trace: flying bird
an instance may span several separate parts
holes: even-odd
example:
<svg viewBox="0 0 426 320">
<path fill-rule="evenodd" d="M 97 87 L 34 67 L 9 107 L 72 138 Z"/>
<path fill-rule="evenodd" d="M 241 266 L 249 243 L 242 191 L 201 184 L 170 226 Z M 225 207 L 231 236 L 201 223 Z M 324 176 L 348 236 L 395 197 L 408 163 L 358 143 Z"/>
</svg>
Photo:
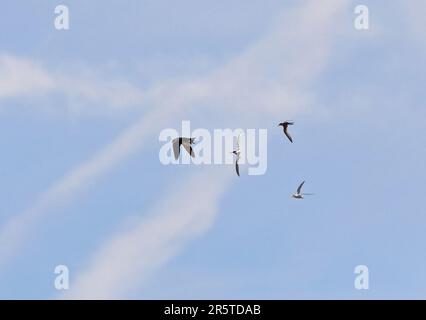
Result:
<svg viewBox="0 0 426 320">
<path fill-rule="evenodd" d="M 195 138 L 190 138 L 180 137 L 172 140 L 173 148 L 174 155 L 176 160 L 179 158 L 181 145 L 182 146 L 183 146 L 188 153 L 189 153 L 191 157 L 195 157 L 195 155 L 193 149 L 191 145 L 195 143 Z"/>
<path fill-rule="evenodd" d="M 293 142 L 292 138 L 288 131 L 288 126 L 290 125 L 294 125 L 294 122 L 289 121 L 285 121 L 285 122 L 279 124 L 278 126 L 282 126 L 283 128 L 284 133 L 290 141 L 292 144 Z"/>
<path fill-rule="evenodd" d="M 301 193 L 301 190 L 305 182 L 304 180 L 299 186 L 297 189 L 296 193 L 291 196 L 294 198 L 299 199 L 303 199 L 305 195 L 314 195 L 311 193 Z"/>
<path fill-rule="evenodd" d="M 235 167 L 237 175 L 240 176 L 239 169 L 239 163 L 238 163 L 240 156 L 241 151 L 240 150 L 240 135 L 238 135 L 237 144 L 237 149 L 231 152 L 235 155 L 236 155 Z"/>
</svg>

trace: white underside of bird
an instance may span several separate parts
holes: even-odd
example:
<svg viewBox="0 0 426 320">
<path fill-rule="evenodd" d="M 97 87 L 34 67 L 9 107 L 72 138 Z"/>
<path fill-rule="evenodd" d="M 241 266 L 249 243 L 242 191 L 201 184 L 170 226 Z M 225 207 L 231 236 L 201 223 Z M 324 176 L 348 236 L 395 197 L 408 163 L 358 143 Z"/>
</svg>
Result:
<svg viewBox="0 0 426 320">
<path fill-rule="evenodd" d="M 305 182 L 304 180 L 299 186 L 297 189 L 296 193 L 295 193 L 291 196 L 296 199 L 304 199 L 304 196 L 307 195 L 314 195 L 311 193 L 301 193 L 301 190 Z"/>
<path fill-rule="evenodd" d="M 239 161 L 241 152 L 240 147 L 240 133 L 238 136 L 237 142 L 237 146 L 236 150 L 232 151 L 233 154 L 236 155 L 235 165 L 235 169 L 238 176 L 240 176 L 239 169 Z"/>
</svg>

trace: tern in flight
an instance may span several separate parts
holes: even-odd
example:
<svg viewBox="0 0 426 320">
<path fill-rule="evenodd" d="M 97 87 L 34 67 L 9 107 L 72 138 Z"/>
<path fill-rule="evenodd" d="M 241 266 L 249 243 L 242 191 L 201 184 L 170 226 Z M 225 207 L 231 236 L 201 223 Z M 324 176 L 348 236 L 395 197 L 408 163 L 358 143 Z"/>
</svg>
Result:
<svg viewBox="0 0 426 320">
<path fill-rule="evenodd" d="M 292 137 L 290 135 L 288 131 L 288 126 L 290 125 L 294 125 L 294 122 L 285 121 L 285 122 L 279 124 L 278 126 L 282 126 L 283 128 L 284 133 L 290 141 L 292 144 L 293 142 Z"/>
<path fill-rule="evenodd" d="M 235 155 L 236 155 L 235 167 L 237 175 L 240 176 L 239 169 L 239 163 L 238 163 L 240 156 L 241 151 L 240 148 L 240 134 L 238 135 L 237 144 L 237 149 L 231 152 Z"/>
<path fill-rule="evenodd" d="M 195 138 L 190 138 L 180 137 L 172 140 L 173 148 L 174 155 L 176 160 L 179 158 L 180 152 L 180 147 L 183 146 L 188 153 L 189 153 L 191 157 L 195 157 L 195 155 L 193 149 L 191 145 L 195 143 Z"/>
<path fill-rule="evenodd" d="M 294 198 L 299 199 L 303 199 L 305 195 L 314 195 L 311 193 L 301 193 L 302 186 L 304 185 L 305 181 L 303 181 L 299 186 L 297 189 L 296 193 L 291 196 Z"/>
</svg>

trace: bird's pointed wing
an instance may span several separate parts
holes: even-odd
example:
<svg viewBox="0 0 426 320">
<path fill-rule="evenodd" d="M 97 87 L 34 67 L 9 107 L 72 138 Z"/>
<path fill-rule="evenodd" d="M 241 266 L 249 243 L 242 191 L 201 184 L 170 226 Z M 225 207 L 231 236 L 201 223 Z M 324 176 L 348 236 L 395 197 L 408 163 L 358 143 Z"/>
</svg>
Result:
<svg viewBox="0 0 426 320">
<path fill-rule="evenodd" d="M 173 150 L 174 156 L 176 160 L 179 158 L 180 153 L 180 149 L 179 138 L 177 138 L 172 141 L 173 146 Z"/>
<path fill-rule="evenodd" d="M 297 193 L 300 194 L 303 184 L 304 186 L 305 181 L 303 181 L 299 186 L 297 189 Z"/>
<path fill-rule="evenodd" d="M 235 163 L 236 172 L 239 177 L 240 175 L 239 170 L 238 157 Z"/>
<path fill-rule="evenodd" d="M 313 193 L 304 193 L 301 195 L 316 195 Z"/>
<path fill-rule="evenodd" d="M 195 157 L 195 156 L 192 146 L 191 147 L 190 143 L 182 143 L 182 144 L 185 149 L 190 155 L 191 157 Z"/>
<path fill-rule="evenodd" d="M 293 142 L 292 138 L 288 131 L 288 126 L 285 126 L 284 128 L 284 132 L 287 137 L 290 141 L 292 144 Z"/>
</svg>

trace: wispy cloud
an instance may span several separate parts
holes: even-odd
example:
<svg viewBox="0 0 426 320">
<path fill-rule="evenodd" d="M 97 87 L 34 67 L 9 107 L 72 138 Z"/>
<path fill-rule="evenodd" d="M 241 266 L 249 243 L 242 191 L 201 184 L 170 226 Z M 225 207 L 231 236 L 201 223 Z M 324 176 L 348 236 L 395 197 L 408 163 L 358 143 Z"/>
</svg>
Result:
<svg viewBox="0 0 426 320">
<path fill-rule="evenodd" d="M 110 78 L 106 79 L 87 68 L 81 68 L 67 72 L 55 70 L 50 70 L 41 64 L 31 59 L 3 53 L 0 57 L 0 99 L 13 98 L 17 99 L 26 98 L 44 98 L 42 103 L 33 105 L 46 111 L 52 108 L 57 112 L 71 113 L 77 115 L 91 115 L 108 114 L 126 111 L 130 108 L 134 108 L 146 103 L 147 96 L 145 92 L 125 79 L 117 78 Z M 59 94 L 65 98 L 63 104 L 48 105 L 48 97 Z"/>
<path fill-rule="evenodd" d="M 55 88 L 55 82 L 51 75 L 39 65 L 28 59 L 21 59 L 11 55 L 5 54 L 0 54 L 0 98 L 6 98 L 25 95 L 41 95 Z"/>
<path fill-rule="evenodd" d="M 305 2 L 293 10 L 289 10 L 280 17 L 271 32 L 229 63 L 206 77 L 183 83 L 164 82 L 149 90 L 149 104 L 155 107 L 140 120 L 122 133 L 103 149 L 98 152 L 88 161 L 73 169 L 40 196 L 27 210 L 16 216 L 0 230 L 0 264 L 5 262 L 16 252 L 19 246 L 28 236 L 33 225 L 54 207 L 71 200 L 82 190 L 113 169 L 115 165 L 141 149 L 146 140 L 155 136 L 155 132 L 171 121 L 174 117 L 190 110 L 204 110 L 208 108 L 218 116 L 225 111 L 242 113 L 239 119 L 244 122 L 244 117 L 253 118 L 276 116 L 284 114 L 289 115 L 305 111 L 302 107 L 306 105 L 306 93 L 305 89 L 327 64 L 333 40 L 338 29 L 336 24 L 348 1 L 337 0 L 319 1 L 313 0 Z M 106 252 L 110 252 L 112 247 L 119 249 L 123 235 L 107 245 Z M 151 270 L 152 266 L 148 264 L 141 267 Z M 85 292 L 84 285 L 80 284 L 80 292 Z M 216 199 L 215 194 L 210 195 L 212 199 Z M 110 295 L 114 293 L 107 292 L 101 294 Z M 155 223 L 163 221 L 154 219 Z M 183 235 L 176 235 L 177 239 Z M 119 277 L 115 274 L 110 277 Z"/>
<path fill-rule="evenodd" d="M 159 118 L 159 114 L 151 114 L 138 123 L 134 126 L 129 128 L 102 150 L 95 154 L 91 159 L 71 170 L 62 178 L 39 196 L 33 205 L 20 214 L 13 217 L 5 224 L 1 226 L 0 233 L 0 266 L 8 260 L 16 251 L 31 231 L 31 227 L 51 209 L 67 202 L 74 196 L 96 181 L 97 178 L 111 170 L 115 165 L 128 156 L 143 143 L 145 138 L 152 133 Z"/>
<path fill-rule="evenodd" d="M 144 282 L 150 274 L 178 253 L 186 243 L 195 237 L 200 235 L 212 225 L 218 209 L 217 205 L 228 184 L 229 178 L 234 177 L 216 168 L 200 174 L 195 174 L 162 194 L 163 201 L 147 215 L 145 214 L 141 222 L 129 230 L 116 235 L 104 244 L 91 260 L 86 270 L 77 277 L 67 298 L 92 299 L 107 299 L 123 297 L 130 289 L 136 288 Z M 206 181 L 208 181 L 208 188 L 204 188 Z"/>
</svg>

